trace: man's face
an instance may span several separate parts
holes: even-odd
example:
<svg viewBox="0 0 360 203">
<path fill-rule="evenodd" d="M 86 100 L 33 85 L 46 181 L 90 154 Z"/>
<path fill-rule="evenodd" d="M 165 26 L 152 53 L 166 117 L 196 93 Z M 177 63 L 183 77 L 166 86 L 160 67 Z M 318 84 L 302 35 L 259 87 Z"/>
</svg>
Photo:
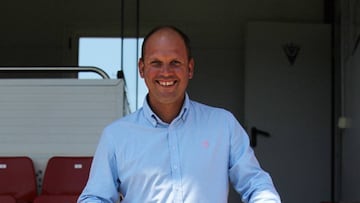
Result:
<svg viewBox="0 0 360 203">
<path fill-rule="evenodd" d="M 188 84 L 189 79 L 193 77 L 194 63 L 193 59 L 189 60 L 187 51 L 184 42 L 178 33 L 170 29 L 164 29 L 156 32 L 148 38 L 144 48 L 144 54 L 143 59 L 139 61 L 139 71 L 142 78 L 144 78 L 146 84 L 149 90 L 149 96 L 150 102 L 154 103 L 169 104 L 183 101 L 185 92 Z"/>
</svg>

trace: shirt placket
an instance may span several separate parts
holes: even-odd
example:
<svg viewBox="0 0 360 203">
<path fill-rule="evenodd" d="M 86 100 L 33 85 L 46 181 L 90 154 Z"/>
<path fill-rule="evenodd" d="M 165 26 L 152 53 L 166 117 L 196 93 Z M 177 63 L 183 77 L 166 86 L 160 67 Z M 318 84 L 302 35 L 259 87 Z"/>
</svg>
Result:
<svg viewBox="0 0 360 203">
<path fill-rule="evenodd" d="M 179 151 L 178 147 L 179 145 L 177 137 L 176 131 L 172 125 L 170 125 L 168 129 L 168 136 L 170 152 L 170 157 L 171 171 L 173 183 L 174 199 L 174 203 L 182 203 L 183 201 L 182 193 L 181 176 L 181 167 Z"/>
</svg>

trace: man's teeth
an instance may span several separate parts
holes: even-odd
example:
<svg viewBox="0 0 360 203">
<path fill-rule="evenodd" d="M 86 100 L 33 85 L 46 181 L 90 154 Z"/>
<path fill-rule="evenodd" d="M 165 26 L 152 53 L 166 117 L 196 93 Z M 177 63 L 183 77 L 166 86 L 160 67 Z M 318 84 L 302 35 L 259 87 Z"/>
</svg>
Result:
<svg viewBox="0 0 360 203">
<path fill-rule="evenodd" d="M 174 84 L 174 81 L 170 81 L 172 82 L 160 82 L 159 81 L 160 85 L 165 86 L 170 86 Z"/>
</svg>

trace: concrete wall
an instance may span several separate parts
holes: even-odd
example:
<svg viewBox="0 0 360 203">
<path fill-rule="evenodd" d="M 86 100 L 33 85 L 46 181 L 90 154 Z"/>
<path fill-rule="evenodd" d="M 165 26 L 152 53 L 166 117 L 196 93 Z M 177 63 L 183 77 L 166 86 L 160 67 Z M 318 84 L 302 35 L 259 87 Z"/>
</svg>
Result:
<svg viewBox="0 0 360 203">
<path fill-rule="evenodd" d="M 243 69 L 244 33 L 245 23 L 252 20 L 260 20 L 294 22 L 304 22 L 321 23 L 324 18 L 324 4 L 322 0 L 311 1 L 285 0 L 273 2 L 248 0 L 244 1 L 228 0 L 223 2 L 202 0 L 196 1 L 187 0 L 172 2 L 162 0 L 146 1 L 140 1 L 140 35 L 144 35 L 151 27 L 160 24 L 171 24 L 181 27 L 192 39 L 196 65 L 195 76 L 189 89 L 190 94 L 196 99 L 209 104 L 222 106 L 232 111 L 241 121 L 243 112 Z M 15 1 L 5 0 L 0 15 L 0 53 L 1 57 L 0 66 L 67 66 L 76 65 L 77 53 L 74 46 L 68 47 L 75 44 L 73 36 L 95 34 L 106 34 L 120 36 L 121 30 L 121 1 L 115 0 L 96 1 L 92 0 L 79 0 L 75 1 L 61 0 L 55 1 L 39 0 L 30 2 L 25 0 Z M 124 24 L 126 36 L 135 36 L 136 20 L 136 1 L 124 0 Z"/>
<path fill-rule="evenodd" d="M 340 45 L 341 54 L 340 61 L 340 70 L 339 74 L 341 83 L 341 115 L 344 119 L 340 137 L 341 159 L 340 169 L 341 179 L 340 199 L 351 202 L 360 200 L 360 195 L 359 191 L 360 185 L 360 177 L 358 171 L 360 171 L 360 156 L 358 151 L 360 144 L 360 91 L 360 49 L 359 45 L 360 33 L 360 14 L 360 0 L 343 0 L 341 3 L 340 34 L 341 32 Z"/>
</svg>

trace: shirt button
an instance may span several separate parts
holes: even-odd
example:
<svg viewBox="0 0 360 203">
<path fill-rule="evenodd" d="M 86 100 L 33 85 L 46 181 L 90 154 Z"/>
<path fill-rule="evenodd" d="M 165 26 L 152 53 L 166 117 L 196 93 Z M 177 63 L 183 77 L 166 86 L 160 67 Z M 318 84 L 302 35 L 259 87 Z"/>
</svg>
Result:
<svg viewBox="0 0 360 203">
<path fill-rule="evenodd" d="M 179 167 L 176 165 L 173 166 L 174 170 L 175 170 Z"/>
</svg>

